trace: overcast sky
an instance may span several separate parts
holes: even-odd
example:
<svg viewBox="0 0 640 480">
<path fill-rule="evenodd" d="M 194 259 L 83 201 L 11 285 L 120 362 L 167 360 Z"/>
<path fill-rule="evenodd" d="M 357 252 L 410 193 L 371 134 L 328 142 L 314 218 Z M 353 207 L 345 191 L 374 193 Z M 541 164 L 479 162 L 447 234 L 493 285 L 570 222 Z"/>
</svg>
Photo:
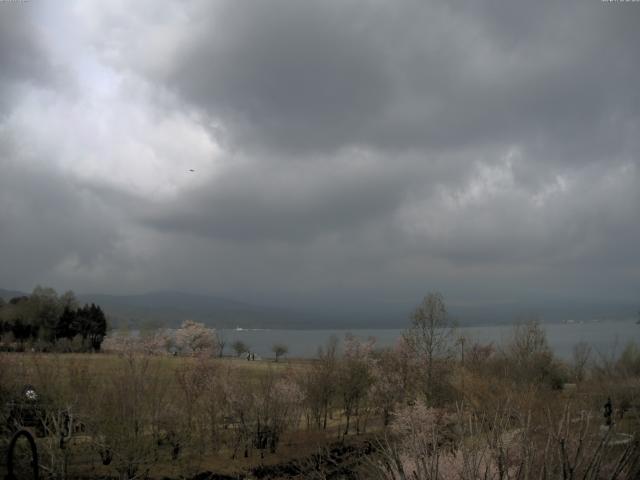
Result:
<svg viewBox="0 0 640 480">
<path fill-rule="evenodd" d="M 136 293 L 159 289 L 198 292 L 277 304 L 360 303 L 415 304 L 426 291 L 441 290 L 450 304 L 499 303 L 535 299 L 640 299 L 640 3 L 604 3 L 598 0 L 564 1 L 407 1 L 365 0 L 185 1 L 142 0 L 31 2 L 0 2 L 0 288 L 31 290 L 37 283 L 78 292 Z"/>
</svg>

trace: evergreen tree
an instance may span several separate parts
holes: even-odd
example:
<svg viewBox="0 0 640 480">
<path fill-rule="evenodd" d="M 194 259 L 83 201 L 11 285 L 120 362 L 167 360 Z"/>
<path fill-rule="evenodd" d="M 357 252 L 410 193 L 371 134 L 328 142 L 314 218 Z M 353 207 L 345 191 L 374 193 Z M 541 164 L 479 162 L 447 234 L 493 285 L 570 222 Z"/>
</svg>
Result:
<svg viewBox="0 0 640 480">
<path fill-rule="evenodd" d="M 65 307 L 62 314 L 59 318 L 56 325 L 56 339 L 64 338 L 71 339 L 78 333 L 75 329 L 77 327 L 76 320 L 76 311 L 71 310 L 69 307 Z"/>
<path fill-rule="evenodd" d="M 107 324 L 106 317 L 100 307 L 92 304 L 90 308 L 89 315 L 90 322 L 89 329 L 89 338 L 92 348 L 97 351 L 99 350 L 102 342 L 107 332 Z"/>
</svg>

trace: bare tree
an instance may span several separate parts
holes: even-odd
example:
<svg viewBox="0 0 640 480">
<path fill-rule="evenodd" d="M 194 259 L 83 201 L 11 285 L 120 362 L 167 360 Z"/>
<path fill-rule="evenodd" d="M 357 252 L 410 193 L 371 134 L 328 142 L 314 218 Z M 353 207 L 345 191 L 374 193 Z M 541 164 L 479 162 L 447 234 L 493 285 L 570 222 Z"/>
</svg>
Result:
<svg viewBox="0 0 640 480">
<path fill-rule="evenodd" d="M 285 344 L 277 343 L 272 346 L 272 352 L 274 353 L 275 357 L 275 361 L 278 362 L 280 356 L 284 355 L 288 353 L 288 348 Z"/>
<path fill-rule="evenodd" d="M 222 330 L 218 330 L 217 333 L 217 337 L 216 335 L 217 343 L 218 355 L 221 359 L 224 355 L 224 349 L 227 343 L 227 341 L 225 335 Z"/>
<path fill-rule="evenodd" d="M 550 353 L 550 348 L 547 341 L 545 332 L 537 318 L 533 318 L 519 324 L 514 327 L 513 337 L 509 346 L 509 351 L 514 358 L 519 361 L 525 361 L 536 355 Z"/>
<path fill-rule="evenodd" d="M 366 408 L 366 399 L 373 381 L 371 369 L 372 363 L 371 354 L 375 340 L 371 339 L 366 342 L 361 342 L 356 338 L 348 334 L 345 339 L 345 349 L 342 361 L 338 368 L 338 389 L 341 395 L 343 409 L 346 420 L 344 435 L 348 435 L 351 417 L 356 417 L 356 433 L 360 434 L 360 419 L 361 411 Z"/>
<path fill-rule="evenodd" d="M 326 348 L 320 347 L 318 350 L 318 356 L 317 361 L 312 364 L 309 370 L 299 377 L 299 383 L 304 395 L 307 412 L 308 426 L 313 421 L 317 427 L 326 430 L 327 426 L 328 418 L 332 403 L 337 395 L 337 372 L 338 360 L 337 356 L 338 342 L 337 337 L 332 336 L 327 343 Z"/>
<path fill-rule="evenodd" d="M 142 478 L 147 478 L 149 469 L 155 462 L 158 447 L 155 439 L 148 429 L 154 418 L 154 414 L 150 400 L 164 396 L 167 392 L 166 381 L 158 362 L 150 362 L 150 356 L 141 356 L 134 353 L 128 353 L 118 359 L 117 368 L 101 388 L 100 393 L 101 401 L 95 405 L 91 417 L 87 419 L 93 432 L 92 441 L 95 449 L 99 452 L 104 465 L 108 465 L 124 480 L 136 480 Z"/>
<path fill-rule="evenodd" d="M 404 334 L 405 340 L 414 353 L 425 363 L 426 373 L 426 388 L 429 393 L 433 385 L 434 369 L 434 360 L 439 357 L 448 358 L 451 354 L 451 346 L 453 334 L 453 327 L 449 318 L 442 294 L 434 291 L 425 296 L 421 303 L 415 310 L 411 316 L 411 326 Z"/>
<path fill-rule="evenodd" d="M 249 351 L 249 347 L 243 342 L 240 340 L 236 340 L 231 345 L 237 356 L 239 357 L 244 353 Z"/>
<path fill-rule="evenodd" d="M 403 354 L 402 347 L 398 348 L 396 345 L 396 348 L 382 350 L 377 356 L 371 370 L 373 383 L 371 390 L 371 399 L 377 410 L 382 414 L 384 425 L 388 425 L 397 406 L 410 396 L 412 392 L 411 386 L 415 369 L 411 364 L 407 362 L 407 357 Z M 399 343 L 404 346 L 404 341 Z"/>
<path fill-rule="evenodd" d="M 591 346 L 586 342 L 582 341 L 574 345 L 572 353 L 572 370 L 574 381 L 579 382 L 584 379 L 586 367 L 591 355 Z"/>
<path fill-rule="evenodd" d="M 555 358 L 547 340 L 545 331 L 536 318 L 515 326 L 512 341 L 506 346 L 505 367 L 505 372 L 511 376 L 512 380 L 519 384 L 526 383 L 541 385 L 545 385 L 552 388 L 561 388 L 567 378 L 567 373 L 564 365 Z"/>
</svg>

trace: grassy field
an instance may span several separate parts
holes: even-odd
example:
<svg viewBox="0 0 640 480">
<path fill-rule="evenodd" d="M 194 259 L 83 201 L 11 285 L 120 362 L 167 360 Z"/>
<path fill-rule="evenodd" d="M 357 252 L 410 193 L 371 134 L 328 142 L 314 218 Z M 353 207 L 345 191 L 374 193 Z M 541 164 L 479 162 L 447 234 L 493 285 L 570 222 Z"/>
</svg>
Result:
<svg viewBox="0 0 640 480">
<path fill-rule="evenodd" d="M 100 384 L 106 384 L 108 391 L 131 360 L 145 362 L 148 376 L 161 386 L 157 393 L 162 396 L 165 407 L 181 415 L 187 407 L 182 384 L 178 380 L 181 372 L 195 371 L 202 363 L 201 359 L 177 356 L 138 356 L 134 359 L 115 354 L 1 353 L 0 358 L 5 401 L 20 392 L 27 385 L 33 386 L 45 405 L 52 401 L 58 405 L 72 404 L 85 423 L 91 424 L 91 403 L 97 406 L 106 399 L 97 398 L 88 394 L 88 398 L 78 398 L 73 389 L 81 392 L 84 379 L 99 391 L 104 391 Z M 276 452 L 259 451 L 252 447 L 246 458 L 242 451 L 233 454 L 234 432 L 238 428 L 232 421 L 219 431 L 220 443 L 197 455 L 187 454 L 178 459 L 172 459 L 170 444 L 159 446 L 152 461 L 147 461 L 150 478 L 180 478 L 187 471 L 195 475 L 198 471 L 210 471 L 222 474 L 233 475 L 253 469 L 261 465 L 275 465 L 303 459 L 317 453 L 333 443 L 343 440 L 340 414 L 337 408 L 332 411 L 327 430 L 306 430 L 303 416 L 298 416 L 298 421 L 283 433 Z M 243 358 L 225 357 L 206 360 L 207 367 L 221 374 L 229 374 L 239 382 L 258 386 L 264 378 L 298 377 L 304 375 L 314 361 L 291 359 L 248 361 Z M 94 448 L 89 447 L 93 440 L 88 433 L 78 432 L 68 448 L 73 452 L 68 472 L 102 477 L 114 473 L 110 467 L 101 465 Z M 46 438 L 38 437 L 37 442 L 40 452 L 52 450 Z M 0 446 L 6 447 L 10 434 L 5 431 Z M 199 408 L 206 408 L 207 399 L 198 398 Z M 198 442 L 190 437 L 185 443 Z M 371 420 L 370 427 L 377 422 Z M 1 454 L 4 463 L 4 450 Z"/>
<path fill-rule="evenodd" d="M 575 455 L 596 455 L 603 436 L 605 402 L 611 398 L 614 439 L 633 438 L 637 448 L 628 458 L 640 458 L 637 437 L 640 426 L 640 359 L 623 357 L 613 364 L 592 366 L 578 381 L 568 382 L 570 367 L 543 353 L 527 357 L 493 354 L 480 356 L 464 365 L 452 359 L 435 365 L 434 381 L 425 400 L 424 365 L 402 352 L 373 353 L 355 348 L 352 354 L 327 360 L 289 359 L 248 361 L 244 358 L 217 358 L 130 354 L 103 354 L 0 353 L 0 406 L 3 419 L 0 443 L 2 460 L 12 432 L 6 427 L 15 416 L 17 403 L 27 413 L 37 404 L 47 434 L 36 438 L 43 470 L 57 473 L 57 478 L 193 478 L 199 473 L 208 471 L 233 478 L 250 474 L 255 478 L 309 478 L 322 457 L 325 467 L 336 471 L 348 464 L 351 472 L 367 467 L 372 444 L 382 446 L 382 439 L 395 438 L 387 453 L 399 452 L 419 458 L 431 455 L 428 444 L 456 445 L 460 453 L 473 447 L 489 458 L 505 454 L 513 464 L 527 460 L 517 452 L 533 448 L 536 469 L 546 461 L 552 468 L 562 468 L 563 462 L 548 445 L 576 445 L 588 440 Z M 612 445 L 602 462 L 610 467 L 624 447 Z M 37 402 L 24 400 L 24 387 L 31 384 L 39 396 Z M 517 445 L 508 448 L 501 444 L 503 437 Z M 275 471 L 257 469 L 277 465 Z M 411 438 L 420 440 L 415 444 L 405 443 Z M 321 424 L 326 411 L 326 428 Z"/>
<path fill-rule="evenodd" d="M 123 355 L 106 353 L 70 353 L 66 354 L 48 353 L 6 353 L 0 353 L 0 361 L 19 370 L 25 384 L 32 383 L 37 380 L 37 364 L 48 364 L 56 367 L 61 374 L 69 373 L 72 367 L 83 366 L 98 375 L 109 375 L 121 365 Z M 286 371 L 303 371 L 314 361 L 307 359 L 281 359 L 277 362 L 270 359 L 251 361 L 241 358 L 225 356 L 226 357 L 210 359 L 216 365 L 225 368 L 232 368 L 245 376 L 257 378 L 262 374 L 269 371 L 277 373 L 282 373 Z M 197 361 L 194 357 L 160 355 L 146 357 L 153 366 L 160 369 L 170 379 L 178 369 L 190 365 Z"/>
</svg>

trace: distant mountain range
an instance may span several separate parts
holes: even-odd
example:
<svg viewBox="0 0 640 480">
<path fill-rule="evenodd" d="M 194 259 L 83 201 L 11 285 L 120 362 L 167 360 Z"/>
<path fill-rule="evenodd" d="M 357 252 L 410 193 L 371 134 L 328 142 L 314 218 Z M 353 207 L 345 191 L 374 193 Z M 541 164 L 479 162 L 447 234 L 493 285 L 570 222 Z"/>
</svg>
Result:
<svg viewBox="0 0 640 480">
<path fill-rule="evenodd" d="M 6 301 L 10 300 L 11 298 L 28 295 L 26 293 L 18 291 L 0 289 L 0 298 L 4 299 Z"/>
<path fill-rule="evenodd" d="M 220 328 L 233 328 L 239 326 L 246 328 L 302 328 L 305 320 L 300 313 L 268 306 L 259 306 L 219 297 L 176 292 L 151 292 L 138 295 L 108 295 L 100 294 L 78 295 L 79 302 L 97 303 L 118 323 L 128 323 L 135 326 L 143 324 L 173 326 L 177 326 L 187 318 Z"/>
<path fill-rule="evenodd" d="M 183 320 L 190 319 L 221 328 L 234 328 L 238 326 L 245 328 L 305 328 L 305 324 L 311 319 L 298 312 L 272 307 L 258 306 L 224 298 L 178 292 L 160 291 L 134 295 L 77 294 L 77 299 L 81 304 L 94 303 L 101 306 L 114 326 L 128 326 L 132 328 L 155 327 L 174 327 L 180 325 Z M 18 296 L 29 295 L 23 292 L 0 289 L 0 296 L 6 300 Z"/>
<path fill-rule="evenodd" d="M 366 302 L 366 310 L 326 302 L 325 306 L 313 306 L 299 310 L 252 304 L 220 297 L 168 291 L 159 291 L 133 295 L 77 294 L 80 303 L 96 303 L 102 307 L 113 326 L 127 326 L 131 328 L 176 327 L 187 318 L 220 328 L 260 328 L 307 329 L 330 328 L 402 328 L 408 326 L 412 305 L 385 305 Z M 549 322 L 609 319 L 620 320 L 638 318 L 639 303 L 618 301 L 578 301 L 574 300 L 539 301 L 459 306 L 451 306 L 449 310 L 452 318 L 460 325 L 505 324 L 536 318 Z M 27 293 L 0 289 L 0 296 L 6 300 Z"/>
</svg>

